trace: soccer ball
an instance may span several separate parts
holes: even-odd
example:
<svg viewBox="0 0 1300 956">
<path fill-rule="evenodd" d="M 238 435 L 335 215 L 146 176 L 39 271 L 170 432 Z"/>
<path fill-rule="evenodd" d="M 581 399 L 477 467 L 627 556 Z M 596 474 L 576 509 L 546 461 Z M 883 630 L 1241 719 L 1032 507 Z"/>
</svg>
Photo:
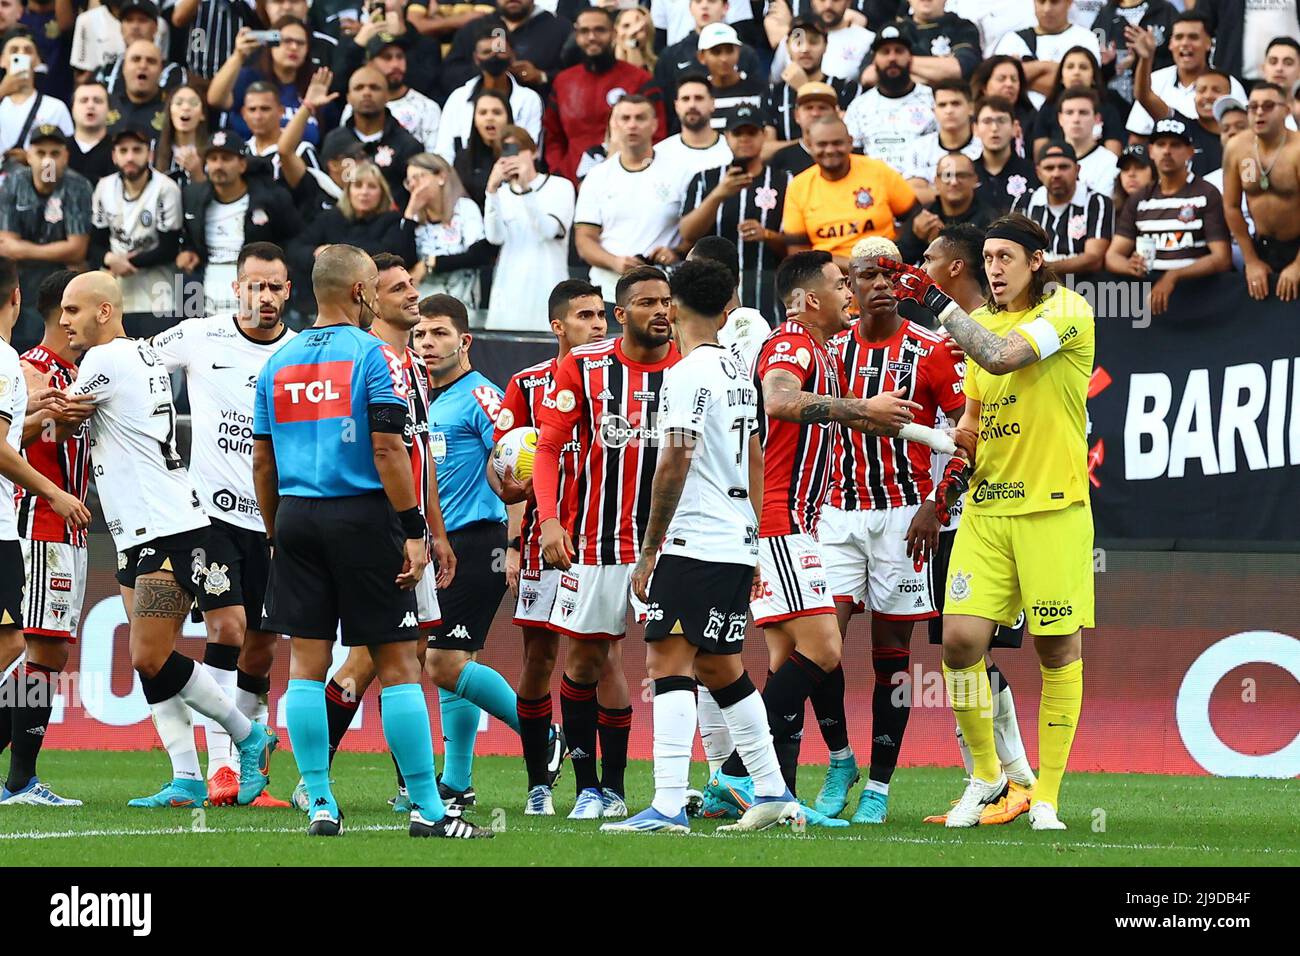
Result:
<svg viewBox="0 0 1300 956">
<path fill-rule="evenodd" d="M 503 477 L 507 466 L 512 468 L 514 478 L 521 482 L 531 477 L 535 455 L 539 438 L 539 432 L 537 428 L 525 426 L 513 429 L 502 436 L 493 449 L 492 458 L 493 464 L 498 477 Z"/>
</svg>

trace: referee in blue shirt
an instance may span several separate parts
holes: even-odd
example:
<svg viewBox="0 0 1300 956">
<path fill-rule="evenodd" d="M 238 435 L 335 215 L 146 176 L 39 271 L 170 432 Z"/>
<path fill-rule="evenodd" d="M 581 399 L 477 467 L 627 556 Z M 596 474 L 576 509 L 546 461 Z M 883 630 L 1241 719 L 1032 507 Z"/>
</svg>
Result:
<svg viewBox="0 0 1300 956">
<path fill-rule="evenodd" d="M 372 258 L 354 246 L 332 244 L 316 257 L 311 278 L 319 310 L 316 324 L 274 355 L 258 376 L 254 414 L 254 481 L 273 552 L 264 615 L 267 628 L 292 636 L 291 669 L 285 704 L 289 736 L 310 799 L 310 835 L 333 836 L 342 832 L 342 817 L 328 781 L 328 731 L 324 683 L 332 657 L 332 643 L 340 629 L 345 646 L 368 646 L 382 685 L 382 720 L 386 740 L 406 780 L 411 799 L 410 835 L 422 837 L 491 837 L 493 833 L 446 814 L 436 788 L 429 720 L 416 652 L 417 629 L 415 587 L 428 564 L 424 521 L 417 506 L 409 455 L 402 440 L 408 412 L 401 360 L 381 341 L 365 332 L 375 316 L 378 273 Z"/>
<path fill-rule="evenodd" d="M 455 807 L 473 804 L 472 763 L 482 709 L 519 732 L 516 692 L 498 672 L 477 660 L 505 592 L 506 512 L 501 500 L 490 488 L 485 472 L 493 446 L 494 425 L 502 406 L 502 393 L 490 380 L 472 369 L 469 353 L 472 342 L 465 305 L 453 297 L 439 294 L 424 298 L 419 307 L 421 317 L 413 332 L 413 347 L 426 365 L 430 383 L 429 448 L 437 469 L 439 498 L 450 545 L 457 556 L 457 573 L 449 587 L 438 590 L 442 621 L 429 633 L 425 669 L 440 690 L 439 703 L 446 758 L 438 787 L 441 796 Z"/>
</svg>

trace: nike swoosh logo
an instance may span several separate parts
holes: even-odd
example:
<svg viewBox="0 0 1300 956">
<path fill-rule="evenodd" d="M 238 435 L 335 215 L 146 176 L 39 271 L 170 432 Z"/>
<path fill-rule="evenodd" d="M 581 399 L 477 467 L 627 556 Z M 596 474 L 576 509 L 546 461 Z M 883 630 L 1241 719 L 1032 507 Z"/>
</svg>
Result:
<svg viewBox="0 0 1300 956">
<path fill-rule="evenodd" d="M 1049 721 L 1048 724 L 1049 727 L 1070 727 L 1074 725 L 1066 723 L 1055 723 Z"/>
<path fill-rule="evenodd" d="M 195 214 L 191 213 L 185 213 L 183 217 L 187 220 L 195 220 Z"/>
<path fill-rule="evenodd" d="M 214 370 L 226 370 L 233 369 L 235 366 L 221 366 L 213 363 L 212 368 Z"/>
<path fill-rule="evenodd" d="M 181 799 L 171 798 L 169 802 L 172 807 L 183 807 L 191 805 L 194 801 L 187 799 Z"/>
</svg>

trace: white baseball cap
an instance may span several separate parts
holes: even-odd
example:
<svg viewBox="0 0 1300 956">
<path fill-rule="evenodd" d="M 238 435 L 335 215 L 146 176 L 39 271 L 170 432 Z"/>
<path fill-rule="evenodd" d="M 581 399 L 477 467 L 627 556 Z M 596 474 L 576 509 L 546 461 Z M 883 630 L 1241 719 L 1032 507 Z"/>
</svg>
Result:
<svg viewBox="0 0 1300 956">
<path fill-rule="evenodd" d="M 720 22 L 706 24 L 700 31 L 697 48 L 701 50 L 707 50 L 720 45 L 741 45 L 741 41 L 736 31 L 731 25 Z"/>
</svg>

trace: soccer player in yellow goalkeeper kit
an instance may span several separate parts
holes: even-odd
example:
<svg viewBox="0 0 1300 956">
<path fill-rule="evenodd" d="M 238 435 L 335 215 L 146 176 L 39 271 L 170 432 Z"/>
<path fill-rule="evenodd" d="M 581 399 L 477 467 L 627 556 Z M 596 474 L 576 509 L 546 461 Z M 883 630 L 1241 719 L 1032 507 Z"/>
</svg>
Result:
<svg viewBox="0 0 1300 956">
<path fill-rule="evenodd" d="M 1086 394 L 1094 357 L 1094 316 L 1088 303 L 1071 290 L 1055 286 L 1044 256 L 1048 236 L 1028 218 L 1012 214 L 990 224 L 982 251 L 990 290 L 988 303 L 969 316 L 919 269 L 882 260 L 881 265 L 897 273 L 899 287 L 933 311 L 967 355 L 966 406 L 955 440 L 974 461 L 964 513 L 950 559 L 943 632 L 943 668 L 950 704 L 975 763 L 967 788 L 945 820 L 948 827 L 975 826 L 985 806 L 1001 798 L 1008 785 L 995 748 L 990 691 L 984 660 L 996 624 L 1011 625 L 1023 606 L 1039 658 L 1042 682 L 1039 728 L 1040 769 L 1029 812 L 1033 830 L 1065 830 L 1057 811 L 1060 786 L 1078 722 L 1082 700 L 1081 628 L 1095 626 L 1092 563 L 1093 530 L 1086 459 Z M 963 488 L 968 470 L 959 451 L 936 493 Z"/>
</svg>

